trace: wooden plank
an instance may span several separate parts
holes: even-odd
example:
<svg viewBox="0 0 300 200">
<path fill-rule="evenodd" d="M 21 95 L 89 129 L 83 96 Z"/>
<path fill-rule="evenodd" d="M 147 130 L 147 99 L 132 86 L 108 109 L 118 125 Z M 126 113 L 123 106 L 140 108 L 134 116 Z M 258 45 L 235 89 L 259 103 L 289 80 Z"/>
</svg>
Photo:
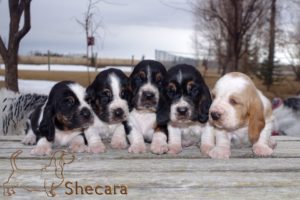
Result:
<svg viewBox="0 0 300 200">
<path fill-rule="evenodd" d="M 130 154 L 125 150 L 116 150 L 108 148 L 108 152 L 101 154 L 78 153 L 74 162 L 65 166 L 65 181 L 78 181 L 81 185 L 114 184 L 124 184 L 128 186 L 128 196 L 119 195 L 113 196 L 102 196 L 98 198 L 109 199 L 224 199 L 296 199 L 300 197 L 300 143 L 298 138 L 286 137 L 273 137 L 278 141 L 278 145 L 273 156 L 268 158 L 258 158 L 253 156 L 250 148 L 233 149 L 231 160 L 213 160 L 202 156 L 196 146 L 185 149 L 180 155 L 155 155 L 150 153 L 140 154 Z M 15 178 L 21 186 L 28 186 L 42 189 L 43 180 L 40 176 L 40 169 L 50 161 L 48 156 L 41 157 L 29 155 L 32 147 L 24 146 L 20 143 L 20 136 L 0 137 L 0 183 L 5 182 L 11 172 L 10 155 L 18 149 L 24 150 L 16 162 L 21 170 Z M 42 199 L 46 197 L 44 192 L 29 192 L 21 188 L 16 188 L 17 194 L 11 199 Z M 95 199 L 99 196 L 89 195 L 69 196 L 65 194 L 66 189 L 63 185 L 56 191 L 57 195 L 55 199 Z M 42 176 L 51 176 L 54 172 L 48 171 Z"/>
<path fill-rule="evenodd" d="M 106 199 L 110 200 L 121 199 L 141 199 L 145 200 L 150 199 L 177 199 L 200 200 L 209 200 L 213 199 L 232 200 L 237 200 L 270 199 L 274 200 L 291 199 L 299 199 L 300 193 L 299 188 L 295 187 L 284 187 L 280 188 L 274 187 L 265 187 L 249 188 L 220 188 L 216 189 L 206 188 L 128 188 L 128 196 L 114 195 L 99 196 L 97 195 L 71 195 L 69 196 L 65 194 L 65 189 L 61 188 L 56 191 L 57 195 L 54 199 L 62 199 L 66 200 L 83 199 L 91 200 L 100 199 Z M 7 199 L 22 200 L 26 199 L 31 200 L 50 199 L 52 198 L 46 198 L 45 192 L 35 192 L 29 193 L 21 189 L 16 189 L 17 194 L 11 198 L 5 198 Z"/>
<path fill-rule="evenodd" d="M 198 147 L 191 147 L 185 148 L 183 152 L 177 155 L 167 155 L 169 154 L 161 155 L 155 155 L 149 152 L 142 154 L 130 154 L 125 150 L 118 150 L 110 148 L 109 144 L 106 144 L 107 148 L 107 152 L 102 154 L 93 155 L 86 153 L 76 155 L 82 155 L 88 157 L 92 156 L 96 159 L 157 159 L 155 158 L 164 159 L 184 158 L 197 159 L 207 158 L 201 154 Z M 285 158 L 283 157 L 292 158 L 300 158 L 300 142 L 296 140 L 297 141 L 278 141 L 278 143 L 274 153 L 271 157 L 278 158 Z M 24 150 L 24 152 L 20 157 L 21 159 L 36 158 L 36 156 L 30 155 L 30 151 L 33 147 L 24 145 L 19 142 L 12 142 L 0 141 L 0 158 L 9 158 L 12 153 L 19 149 Z M 243 148 L 239 149 L 232 149 L 232 158 L 255 158 L 252 152 L 251 148 Z M 148 147 L 149 150 L 149 144 Z"/>
<path fill-rule="evenodd" d="M 130 159 L 125 159 L 123 160 L 119 159 L 107 160 L 97 159 L 93 156 L 89 157 L 83 156 L 76 156 L 76 159 L 69 165 L 64 166 L 66 170 L 77 171 L 83 170 L 86 171 L 92 171 L 96 169 L 113 172 L 113 171 L 124 172 L 128 171 L 131 172 L 177 172 L 183 171 L 190 172 L 198 171 L 221 172 L 226 172 L 230 171 L 235 172 L 296 172 L 300 169 L 300 159 L 288 158 L 275 158 L 245 159 L 215 160 L 207 158 L 208 159 Z M 21 167 L 21 169 L 33 170 L 40 169 L 50 161 L 45 158 L 44 160 L 38 159 L 17 159 L 16 161 L 17 165 Z M 11 169 L 9 159 L 2 159 L 0 167 L 0 171 L 8 171 Z"/>
</svg>

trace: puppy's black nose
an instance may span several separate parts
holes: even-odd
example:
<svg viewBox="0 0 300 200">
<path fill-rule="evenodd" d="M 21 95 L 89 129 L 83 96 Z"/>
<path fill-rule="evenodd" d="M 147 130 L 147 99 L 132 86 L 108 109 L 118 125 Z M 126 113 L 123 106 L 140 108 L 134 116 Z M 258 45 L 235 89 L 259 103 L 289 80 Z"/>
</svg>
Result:
<svg viewBox="0 0 300 200">
<path fill-rule="evenodd" d="M 153 92 L 145 91 L 144 90 L 143 95 L 147 100 L 150 100 L 154 98 L 155 94 Z"/>
<path fill-rule="evenodd" d="M 89 119 L 91 117 L 91 113 L 89 109 L 87 108 L 83 108 L 80 113 L 80 115 L 84 117 L 85 119 Z"/>
<path fill-rule="evenodd" d="M 221 114 L 217 112 L 211 112 L 211 115 L 212 119 L 216 121 L 220 119 L 221 118 Z"/>
<path fill-rule="evenodd" d="M 114 116 L 116 117 L 120 117 L 118 118 L 123 117 L 124 113 L 123 109 L 119 108 L 118 108 L 114 110 Z"/>
<path fill-rule="evenodd" d="M 186 114 L 188 110 L 188 108 L 186 107 L 177 107 L 177 112 L 181 115 L 186 115 Z"/>
</svg>

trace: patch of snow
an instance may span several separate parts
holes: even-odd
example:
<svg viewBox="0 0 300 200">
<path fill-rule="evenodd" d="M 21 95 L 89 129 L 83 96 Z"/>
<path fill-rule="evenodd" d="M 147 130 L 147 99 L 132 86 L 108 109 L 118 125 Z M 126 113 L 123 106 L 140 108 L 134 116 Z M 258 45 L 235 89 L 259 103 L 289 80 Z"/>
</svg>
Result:
<svg viewBox="0 0 300 200">
<path fill-rule="evenodd" d="M 60 65 L 56 64 L 58 65 L 51 65 L 50 67 L 50 71 L 67 71 L 82 72 L 86 72 L 87 70 L 87 66 L 81 65 Z M 19 64 L 18 67 L 19 70 L 31 70 L 44 71 L 48 71 L 48 65 L 44 64 L 40 65 L 24 64 Z M 131 73 L 133 69 L 132 67 L 122 66 L 116 66 L 118 67 L 112 66 L 108 66 L 104 68 L 98 68 L 96 71 L 99 72 L 110 68 L 114 68 L 122 70 L 125 73 Z M 89 71 L 91 72 L 95 72 L 95 68 L 89 67 Z M 1 65 L 1 69 L 4 68 L 4 64 L 2 67 Z"/>
<path fill-rule="evenodd" d="M 32 93 L 43 94 L 48 95 L 50 91 L 54 84 L 58 83 L 54 81 L 35 80 L 27 80 L 19 79 L 18 81 L 19 87 L 19 91 L 22 93 Z M 0 76 L 0 81 L 4 81 L 4 76 Z"/>
</svg>

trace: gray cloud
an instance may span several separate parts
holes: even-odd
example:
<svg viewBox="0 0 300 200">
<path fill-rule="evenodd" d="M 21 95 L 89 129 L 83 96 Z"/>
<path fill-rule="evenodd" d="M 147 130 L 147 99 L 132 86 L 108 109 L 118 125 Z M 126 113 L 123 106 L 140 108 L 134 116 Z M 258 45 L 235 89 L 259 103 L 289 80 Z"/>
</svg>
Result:
<svg viewBox="0 0 300 200">
<path fill-rule="evenodd" d="M 116 3 L 109 4 L 101 2 L 98 5 L 99 14 L 95 16 L 103 21 L 105 29 L 99 33 L 105 39 L 97 45 L 98 55 L 105 57 L 128 57 L 134 54 L 137 57 L 144 55 L 153 59 L 155 48 L 181 52 L 192 52 L 190 37 L 193 31 L 193 19 L 190 13 L 185 12 L 168 7 L 162 4 L 160 0 L 125 0 L 121 1 L 115 0 L 109 0 Z M 34 50 L 45 51 L 49 49 L 56 52 L 65 53 L 84 53 L 85 49 L 84 32 L 75 21 L 76 18 L 81 18 L 86 8 L 87 1 L 63 0 L 32 0 L 32 29 L 22 42 L 20 50 L 23 54 Z M 0 32 L 3 37 L 7 39 L 8 25 L 8 20 L 9 16 L 8 11 L 7 1 L 3 0 L 0 4 Z M 189 4 L 181 4 L 179 6 L 189 8 Z M 163 2 L 170 2 L 165 0 Z"/>
</svg>

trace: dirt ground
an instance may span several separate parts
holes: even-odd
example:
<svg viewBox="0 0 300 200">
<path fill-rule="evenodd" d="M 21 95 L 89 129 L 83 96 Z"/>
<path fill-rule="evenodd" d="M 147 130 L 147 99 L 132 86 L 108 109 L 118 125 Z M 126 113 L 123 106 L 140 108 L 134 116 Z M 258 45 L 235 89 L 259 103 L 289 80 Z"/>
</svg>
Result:
<svg viewBox="0 0 300 200">
<path fill-rule="evenodd" d="M 89 80 L 87 72 L 71 72 L 53 71 L 47 72 L 49 71 L 30 71 L 24 70 L 19 72 L 19 79 L 36 80 L 50 80 L 55 81 L 68 80 L 72 80 L 77 82 L 85 86 L 89 85 Z M 254 77 L 251 78 L 255 83 L 258 88 L 263 91 L 264 94 L 270 98 L 277 97 L 282 97 L 282 98 L 295 95 L 300 93 L 300 82 L 295 81 L 293 76 L 285 77 L 285 79 L 279 83 L 275 83 L 270 89 L 269 91 L 266 91 L 266 87 L 261 83 L 263 82 Z M 215 83 L 220 76 L 220 75 L 214 72 L 209 71 L 205 77 L 204 77 L 206 82 L 211 89 Z M 97 74 L 96 72 L 90 72 L 90 82 L 94 80 L 94 79 Z M 0 70 L 0 75 L 4 77 L 4 70 Z M 0 81 L 0 87 L 4 86 L 3 82 Z"/>
</svg>

